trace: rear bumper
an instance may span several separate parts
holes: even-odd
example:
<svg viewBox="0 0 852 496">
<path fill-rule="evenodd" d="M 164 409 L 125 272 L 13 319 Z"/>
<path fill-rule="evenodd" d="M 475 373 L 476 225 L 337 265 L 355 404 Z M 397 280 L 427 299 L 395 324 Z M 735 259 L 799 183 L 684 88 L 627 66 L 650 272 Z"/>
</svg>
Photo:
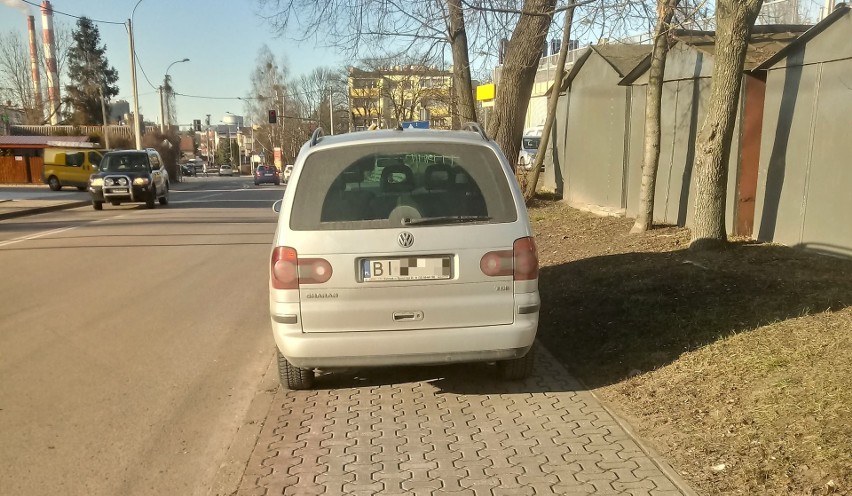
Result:
<svg viewBox="0 0 852 496">
<path fill-rule="evenodd" d="M 273 176 L 266 177 L 268 176 L 260 176 L 262 177 L 255 176 L 254 181 L 259 184 L 271 183 L 274 184 L 279 184 L 281 180 L 277 177 Z"/>
<path fill-rule="evenodd" d="M 303 333 L 300 324 L 283 324 L 272 320 L 273 333 L 277 345 L 283 356 L 296 367 L 307 368 L 364 367 L 506 360 L 524 356 L 533 345 L 538 327 L 538 312 L 516 316 L 513 324 L 496 326 L 432 329 L 416 330 Z"/>
</svg>

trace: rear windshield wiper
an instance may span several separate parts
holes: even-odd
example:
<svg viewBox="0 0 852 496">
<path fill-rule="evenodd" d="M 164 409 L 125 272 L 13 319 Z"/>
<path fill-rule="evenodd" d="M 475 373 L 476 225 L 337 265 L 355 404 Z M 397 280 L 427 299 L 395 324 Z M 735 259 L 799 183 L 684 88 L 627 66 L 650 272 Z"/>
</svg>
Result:
<svg viewBox="0 0 852 496">
<path fill-rule="evenodd" d="M 413 219 L 404 219 L 402 224 L 411 226 L 416 225 L 431 225 L 448 224 L 471 223 L 491 220 L 491 217 L 485 216 L 441 216 L 437 217 L 432 217 Z"/>
</svg>

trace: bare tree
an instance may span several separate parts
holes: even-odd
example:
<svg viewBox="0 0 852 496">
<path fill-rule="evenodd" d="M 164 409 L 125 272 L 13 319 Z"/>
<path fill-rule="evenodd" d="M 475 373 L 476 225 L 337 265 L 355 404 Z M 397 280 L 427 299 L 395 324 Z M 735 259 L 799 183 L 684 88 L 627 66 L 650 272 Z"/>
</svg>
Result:
<svg viewBox="0 0 852 496">
<path fill-rule="evenodd" d="M 525 200 L 528 204 L 535 196 L 541 168 L 544 162 L 545 151 L 547 149 L 553 124 L 555 120 L 559 96 L 568 52 L 575 7 L 571 5 L 566 13 L 563 22 L 563 35 L 560 48 L 556 71 L 548 103 L 548 110 L 539 146 L 541 152 L 537 154 L 532 167 L 532 176 L 528 183 L 524 196 Z"/>
<path fill-rule="evenodd" d="M 332 111 L 335 116 L 333 124 L 335 134 L 348 129 L 348 123 L 343 120 L 338 109 L 348 106 L 346 102 L 346 79 L 344 73 L 339 68 L 325 67 L 319 67 L 314 69 L 309 73 L 301 76 L 296 97 L 303 109 L 302 116 L 314 121 L 325 130 L 330 130 L 332 126 Z"/>
<path fill-rule="evenodd" d="M 743 75 L 744 62 L 751 31 L 761 7 L 762 0 L 718 0 L 716 8 L 717 25 L 716 46 L 709 107 L 696 144 L 696 195 L 691 247 L 698 249 L 726 244 L 725 212 L 728 165 L 733 132 Z"/>
<path fill-rule="evenodd" d="M 662 94 L 667 54 L 671 45 L 671 22 L 679 0 L 659 0 L 658 7 L 658 19 L 654 34 L 654 43 L 651 55 L 651 61 L 646 100 L 644 150 L 639 213 L 631 230 L 634 233 L 648 231 L 653 226 L 654 199 L 660 151 Z"/>
<path fill-rule="evenodd" d="M 468 47 L 468 42 L 464 15 L 461 0 L 447 0 L 448 12 L 448 23 L 447 30 L 449 42 L 452 48 L 453 62 L 453 70 L 455 74 L 455 90 L 458 103 L 458 114 L 462 122 L 478 122 L 473 94 Z"/>
<path fill-rule="evenodd" d="M 8 100 L 23 109 L 26 124 L 41 124 L 43 119 L 41 115 L 42 110 L 37 104 L 38 99 L 34 93 L 31 74 L 29 51 L 21 36 L 17 33 L 11 31 L 5 34 L 0 34 L 0 96 L 4 102 Z"/>
<path fill-rule="evenodd" d="M 495 99 L 494 117 L 489 124 L 488 134 L 493 138 L 513 165 L 517 162 L 523 130 L 524 115 L 527 109 L 543 45 L 554 11 L 556 0 L 525 0 L 523 6 L 524 13 L 520 15 L 519 19 L 508 46 Z"/>
<path fill-rule="evenodd" d="M 290 80 L 288 66 L 283 60 L 279 61 L 267 46 L 263 45 L 259 50 L 255 66 L 250 78 L 251 89 L 245 101 L 246 113 L 249 120 L 255 124 L 254 135 L 256 145 L 268 157 L 273 157 L 274 147 L 281 147 L 286 159 L 295 156 L 295 151 L 306 138 L 307 131 L 302 123 L 301 106 L 296 97 L 298 92 L 297 83 Z M 269 123 L 269 110 L 275 110 L 277 119 L 275 124 Z"/>
</svg>

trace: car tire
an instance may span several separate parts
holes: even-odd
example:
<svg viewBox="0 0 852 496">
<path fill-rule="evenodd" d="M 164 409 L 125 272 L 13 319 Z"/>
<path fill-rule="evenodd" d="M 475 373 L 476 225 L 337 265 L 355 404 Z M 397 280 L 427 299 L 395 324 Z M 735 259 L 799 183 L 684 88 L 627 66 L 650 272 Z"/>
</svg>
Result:
<svg viewBox="0 0 852 496">
<path fill-rule="evenodd" d="M 157 196 L 156 191 L 157 190 L 153 189 L 146 200 L 146 207 L 149 209 L 154 209 L 156 204 Z"/>
<path fill-rule="evenodd" d="M 533 373 L 535 355 L 534 348 L 531 348 L 524 357 L 496 362 L 501 379 L 506 380 L 520 380 L 528 377 Z"/>
<path fill-rule="evenodd" d="M 166 184 L 166 187 L 165 192 L 163 196 L 159 198 L 159 203 L 162 205 L 168 205 L 169 201 L 169 189 L 170 189 L 168 184 Z"/>
<path fill-rule="evenodd" d="M 116 206 L 120 206 L 121 204 L 121 202 L 117 201 L 110 201 L 111 205 Z"/>
<path fill-rule="evenodd" d="M 85 186 L 76 186 L 77 190 L 82 191 L 86 191 L 87 189 L 87 187 Z"/>
<path fill-rule="evenodd" d="M 59 191 L 63 188 L 60 182 L 56 176 L 51 176 L 48 180 L 48 184 L 51 190 L 54 191 Z"/>
<path fill-rule="evenodd" d="M 103 210 L 103 203 L 105 202 L 94 200 L 92 200 L 92 206 L 94 210 L 98 211 Z"/>
<path fill-rule="evenodd" d="M 276 185 L 274 186 L 280 186 L 280 184 L 282 183 L 278 182 L 273 183 Z"/>
<path fill-rule="evenodd" d="M 259 183 L 255 181 L 254 184 L 255 186 L 259 186 Z"/>
<path fill-rule="evenodd" d="M 282 386 L 290 390 L 307 390 L 313 387 L 315 379 L 315 375 L 313 369 L 304 369 L 293 366 L 281 353 L 278 349 L 277 354 L 279 375 L 279 379 Z"/>
</svg>

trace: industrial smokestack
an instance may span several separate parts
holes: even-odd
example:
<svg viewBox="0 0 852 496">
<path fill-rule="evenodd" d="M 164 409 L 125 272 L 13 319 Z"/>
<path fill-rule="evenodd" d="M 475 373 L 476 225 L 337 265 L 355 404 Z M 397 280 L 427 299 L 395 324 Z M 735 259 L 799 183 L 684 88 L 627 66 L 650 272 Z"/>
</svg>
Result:
<svg viewBox="0 0 852 496">
<path fill-rule="evenodd" d="M 41 89 L 39 63 L 37 44 L 37 38 L 35 30 L 34 17 L 31 15 L 27 17 L 29 40 L 29 45 L 31 60 L 31 73 L 33 85 L 35 110 L 40 113 L 40 118 L 43 118 L 43 105 Z"/>
<path fill-rule="evenodd" d="M 50 121 L 52 125 L 58 124 L 59 120 L 60 94 L 59 83 L 59 77 L 57 67 L 55 45 L 53 22 L 53 14 L 51 5 L 48 0 L 44 0 L 41 5 L 43 28 L 44 55 L 46 60 L 48 92 Z"/>
</svg>

